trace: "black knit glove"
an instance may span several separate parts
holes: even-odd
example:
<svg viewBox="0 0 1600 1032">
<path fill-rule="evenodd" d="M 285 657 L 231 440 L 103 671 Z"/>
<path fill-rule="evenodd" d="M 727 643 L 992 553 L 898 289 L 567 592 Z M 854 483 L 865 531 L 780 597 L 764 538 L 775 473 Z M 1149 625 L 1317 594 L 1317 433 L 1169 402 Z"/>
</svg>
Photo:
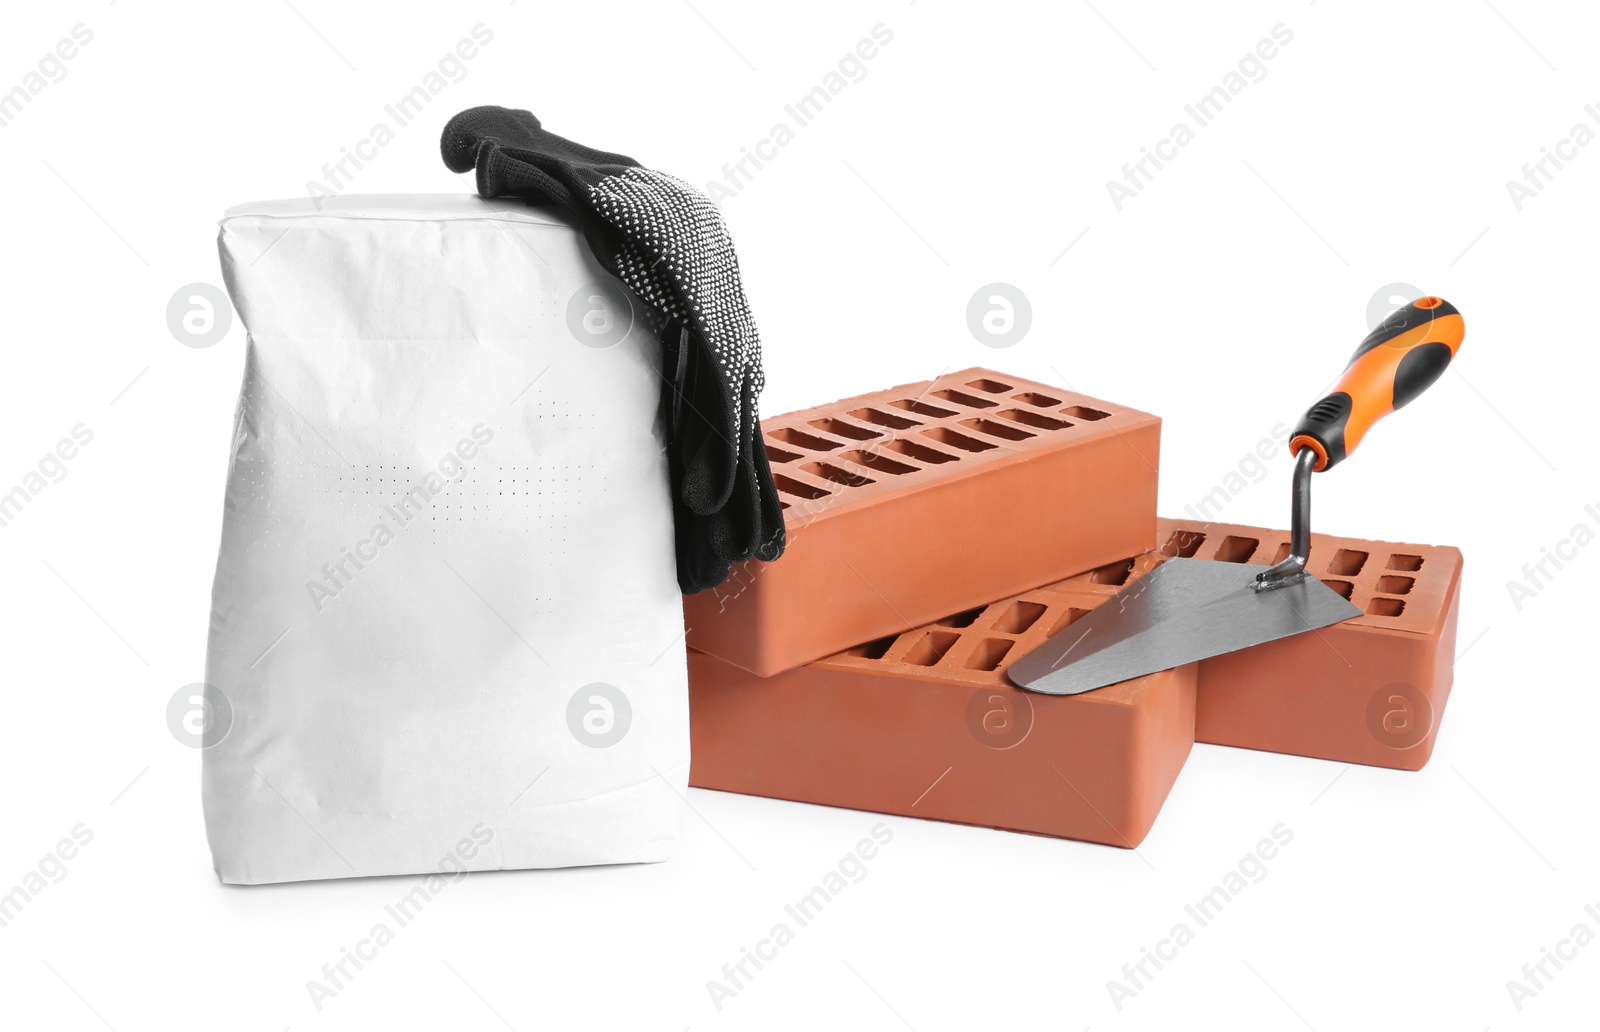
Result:
<svg viewBox="0 0 1600 1032">
<path fill-rule="evenodd" d="M 440 145 L 446 166 L 458 173 L 476 167 L 478 192 L 485 198 L 514 197 L 556 204 L 580 226 L 596 259 L 653 308 L 661 329 L 664 410 L 667 418 L 680 587 L 688 594 L 721 584 L 733 563 L 753 557 L 770 562 L 782 554 L 785 542 L 783 518 L 761 436 L 756 400 L 763 385 L 759 336 L 745 298 L 732 242 L 716 208 L 704 195 L 674 177 L 646 169 L 627 156 L 585 147 L 544 130 L 530 112 L 490 106 L 461 111 L 445 127 Z"/>
</svg>

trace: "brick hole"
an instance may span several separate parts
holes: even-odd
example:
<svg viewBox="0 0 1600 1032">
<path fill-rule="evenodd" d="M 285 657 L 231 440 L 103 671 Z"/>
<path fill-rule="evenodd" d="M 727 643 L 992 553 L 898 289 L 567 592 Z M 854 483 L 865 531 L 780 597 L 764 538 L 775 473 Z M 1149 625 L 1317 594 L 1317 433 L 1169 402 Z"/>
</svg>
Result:
<svg viewBox="0 0 1600 1032">
<path fill-rule="evenodd" d="M 1389 617 L 1397 617 L 1403 613 L 1406 604 L 1404 600 L 1379 596 L 1373 598 L 1366 608 L 1366 612 L 1371 615 Z"/>
<path fill-rule="evenodd" d="M 936 621 L 939 625 L 954 628 L 964 628 L 970 626 L 983 612 L 986 606 L 980 606 Z"/>
<path fill-rule="evenodd" d="M 952 389 L 945 389 L 932 392 L 933 397 L 969 408 L 993 408 L 997 403 L 991 399 L 983 398 Z"/>
<path fill-rule="evenodd" d="M 917 471 L 917 467 L 901 463 L 873 451 L 861 450 L 854 450 L 840 453 L 839 457 L 844 460 L 855 463 L 878 472 L 893 475 L 901 475 Z"/>
<path fill-rule="evenodd" d="M 864 476 L 824 462 L 812 462 L 798 467 L 803 471 L 814 476 L 848 487 L 863 486 L 877 482 Z"/>
<path fill-rule="evenodd" d="M 1377 591 L 1384 594 L 1393 595 L 1406 595 L 1411 591 L 1415 582 L 1414 578 L 1394 575 L 1385 575 L 1379 577 L 1377 584 Z"/>
<path fill-rule="evenodd" d="M 784 427 L 780 427 L 767 432 L 767 436 L 782 442 L 805 450 L 818 451 L 829 451 L 841 447 L 840 443 L 824 439 L 795 429 Z"/>
<path fill-rule="evenodd" d="M 1351 599 L 1353 592 L 1353 585 L 1350 581 L 1330 579 L 1322 582 L 1323 583 L 1347 600 Z"/>
<path fill-rule="evenodd" d="M 769 464 L 778 464 L 797 460 L 802 457 L 799 453 L 793 453 L 767 443 L 766 450 Z"/>
<path fill-rule="evenodd" d="M 776 486 L 779 491 L 797 498 L 813 500 L 828 496 L 833 493 L 820 487 L 803 483 L 781 474 L 774 473 L 773 479 Z"/>
<path fill-rule="evenodd" d="M 1018 409 L 1009 409 L 995 413 L 999 417 L 1039 429 L 1053 431 L 1071 427 L 1073 423 L 1029 411 Z"/>
<path fill-rule="evenodd" d="M 1172 557 L 1192 558 L 1205 540 L 1206 534 L 1199 532 L 1180 529 L 1172 532 L 1167 541 L 1161 547 L 1162 554 Z"/>
<path fill-rule="evenodd" d="M 1335 554 L 1328 567 L 1328 572 L 1336 575 L 1349 577 L 1358 575 L 1369 557 L 1369 553 L 1360 550 L 1350 549 L 1339 549 Z"/>
<path fill-rule="evenodd" d="M 809 421 L 810 425 L 823 432 L 854 440 L 868 440 L 882 436 L 882 432 L 850 423 L 836 418 L 829 417 Z"/>
<path fill-rule="evenodd" d="M 1045 612 L 1048 607 L 1039 603 L 1024 601 L 1018 601 L 1011 604 L 994 623 L 995 629 L 1012 634 L 1020 634 L 1031 628 Z"/>
<path fill-rule="evenodd" d="M 969 381 L 966 385 L 984 392 L 997 394 L 1006 392 L 1015 388 L 1011 385 L 985 378 L 981 378 L 973 381 Z"/>
<path fill-rule="evenodd" d="M 1109 413 L 1085 406 L 1074 405 L 1061 410 L 1063 414 L 1075 417 L 1085 421 L 1097 421 L 1108 417 Z"/>
<path fill-rule="evenodd" d="M 892 429 L 902 429 L 922 425 L 917 421 L 873 408 L 863 408 L 847 413 L 853 418 L 866 422 Z"/>
<path fill-rule="evenodd" d="M 961 421 L 961 425 L 978 432 L 1010 441 L 1019 441 L 1033 438 L 1038 435 L 993 420 L 982 418 L 970 418 Z"/>
<path fill-rule="evenodd" d="M 915 442 L 901 439 L 895 439 L 884 444 L 883 448 L 922 462 L 930 464 L 939 464 L 956 461 L 958 457 L 925 446 Z"/>
<path fill-rule="evenodd" d="M 979 452 L 993 449 L 998 446 L 992 443 L 978 440 L 943 427 L 937 427 L 923 430 L 923 434 L 933 440 L 969 452 Z"/>
<path fill-rule="evenodd" d="M 897 408 L 934 418 L 941 418 L 951 416 L 956 414 L 954 410 L 950 410 L 927 404 L 914 399 L 903 399 L 889 402 L 889 404 Z"/>
<path fill-rule="evenodd" d="M 1124 585 L 1128 580 L 1133 570 L 1135 563 L 1133 559 L 1129 559 L 1109 564 L 1095 569 L 1090 574 L 1090 583 L 1117 586 Z"/>
<path fill-rule="evenodd" d="M 1229 535 L 1220 544 L 1216 558 L 1220 561 L 1238 563 L 1246 563 L 1259 547 L 1259 539 Z"/>
<path fill-rule="evenodd" d="M 1061 400 L 1047 395 L 1035 392 L 1025 392 L 1013 395 L 1013 400 L 1019 401 L 1032 406 L 1044 408 L 1052 408 L 1061 404 Z"/>
<path fill-rule="evenodd" d="M 952 632 L 929 630 L 915 633 L 918 640 L 905 655 L 904 662 L 914 665 L 932 666 L 944 657 L 961 635 Z"/>
<path fill-rule="evenodd" d="M 1015 644 L 1014 640 L 1007 638 L 989 638 L 981 642 L 970 656 L 967 665 L 971 669 L 986 671 L 996 670 Z"/>
<path fill-rule="evenodd" d="M 1423 558 L 1417 555 L 1405 554 L 1391 554 L 1389 558 L 1386 569 L 1409 572 L 1419 571 L 1423 563 Z"/>
<path fill-rule="evenodd" d="M 1078 619 L 1087 614 L 1090 610 L 1078 608 L 1069 608 L 1049 631 L 1049 637 L 1053 637 Z"/>
<path fill-rule="evenodd" d="M 889 635 L 846 650 L 847 655 L 874 660 L 881 660 L 892 645 L 897 639 L 899 635 Z"/>
</svg>

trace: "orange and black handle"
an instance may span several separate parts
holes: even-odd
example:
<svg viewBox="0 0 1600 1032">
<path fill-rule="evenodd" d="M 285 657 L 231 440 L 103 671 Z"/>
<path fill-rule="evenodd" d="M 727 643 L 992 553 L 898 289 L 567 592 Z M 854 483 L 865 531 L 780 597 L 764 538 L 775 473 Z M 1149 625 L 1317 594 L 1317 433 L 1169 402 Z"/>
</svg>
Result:
<svg viewBox="0 0 1600 1032">
<path fill-rule="evenodd" d="M 1438 297 L 1426 295 L 1393 312 L 1362 341 L 1333 391 L 1313 405 L 1295 426 L 1289 443 L 1292 455 L 1309 448 L 1316 454 L 1315 470 L 1321 472 L 1337 464 L 1353 452 L 1376 421 L 1412 401 L 1441 376 L 1460 347 L 1464 334 L 1464 321 L 1454 306 Z"/>
</svg>

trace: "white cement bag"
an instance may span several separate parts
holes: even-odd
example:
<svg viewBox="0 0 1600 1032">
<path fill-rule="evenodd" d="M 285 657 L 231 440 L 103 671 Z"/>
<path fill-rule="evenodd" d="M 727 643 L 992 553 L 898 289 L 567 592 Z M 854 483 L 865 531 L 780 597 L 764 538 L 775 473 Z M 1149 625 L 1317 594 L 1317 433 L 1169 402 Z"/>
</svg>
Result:
<svg viewBox="0 0 1600 1032">
<path fill-rule="evenodd" d="M 207 666 L 211 740 L 204 751 L 203 800 L 209 842 L 220 879 L 236 883 L 665 860 L 675 844 L 688 770 L 686 665 L 659 397 L 658 349 L 641 309 L 594 261 L 578 231 L 534 209 L 453 196 L 270 202 L 235 208 L 223 219 L 220 243 L 225 279 L 250 338 L 233 438 Z"/>
</svg>

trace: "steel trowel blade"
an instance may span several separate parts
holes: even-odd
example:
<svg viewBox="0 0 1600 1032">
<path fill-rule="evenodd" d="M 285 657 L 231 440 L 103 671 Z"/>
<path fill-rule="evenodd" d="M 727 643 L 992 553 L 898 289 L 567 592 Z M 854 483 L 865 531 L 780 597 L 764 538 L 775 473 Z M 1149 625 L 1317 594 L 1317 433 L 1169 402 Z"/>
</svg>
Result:
<svg viewBox="0 0 1600 1032">
<path fill-rule="evenodd" d="M 1334 624 L 1361 614 L 1361 609 L 1309 574 L 1302 582 L 1258 592 L 1253 585 L 1256 575 L 1269 567 L 1209 560 L 1171 558 L 1010 665 L 1006 676 L 1020 688 L 1052 695 L 1077 694 L 1203 659 Z"/>
</svg>

